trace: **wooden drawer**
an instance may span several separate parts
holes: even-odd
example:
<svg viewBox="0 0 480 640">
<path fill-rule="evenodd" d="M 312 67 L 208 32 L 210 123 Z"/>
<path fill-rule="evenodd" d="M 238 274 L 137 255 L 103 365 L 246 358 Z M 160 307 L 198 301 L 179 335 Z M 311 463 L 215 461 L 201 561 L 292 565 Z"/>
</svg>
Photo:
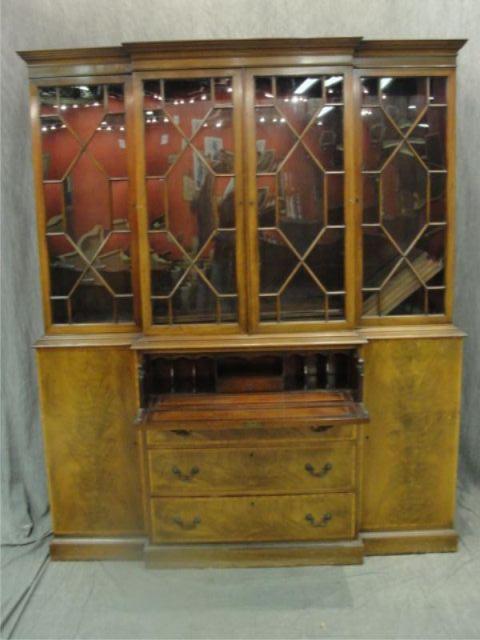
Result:
<svg viewBox="0 0 480 640">
<path fill-rule="evenodd" d="M 355 536 L 354 513 L 355 498 L 353 493 L 322 494 L 318 495 L 229 497 L 225 498 L 151 498 L 151 538 L 153 543 L 278 541 L 351 539 Z"/>
<path fill-rule="evenodd" d="M 301 427 L 266 428 L 250 427 L 222 429 L 191 430 L 186 424 L 185 429 L 168 430 L 148 428 L 146 435 L 147 446 L 190 447 L 243 446 L 250 441 L 255 441 L 255 446 L 269 446 L 273 443 L 278 443 L 305 440 L 316 442 L 320 442 L 339 439 L 353 439 L 356 435 L 356 425 L 352 424 L 322 425 L 314 424 Z"/>
<path fill-rule="evenodd" d="M 351 442 L 337 442 L 329 446 L 296 448 L 250 448 L 199 450 L 168 450 L 148 449 L 148 464 L 150 483 L 151 495 L 185 495 L 196 496 L 271 493 L 316 493 L 331 490 L 353 490 L 355 479 L 355 444 Z"/>
</svg>

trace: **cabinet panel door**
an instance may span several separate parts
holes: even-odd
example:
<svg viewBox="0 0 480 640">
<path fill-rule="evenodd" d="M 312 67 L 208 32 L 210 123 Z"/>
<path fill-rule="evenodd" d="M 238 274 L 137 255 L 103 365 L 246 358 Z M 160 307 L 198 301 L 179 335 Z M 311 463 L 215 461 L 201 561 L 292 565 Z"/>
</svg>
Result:
<svg viewBox="0 0 480 640">
<path fill-rule="evenodd" d="M 241 170 L 241 120 L 239 110 L 242 90 L 238 73 L 226 70 L 206 72 L 170 72 L 142 80 L 142 106 L 144 150 L 146 227 L 149 281 L 147 295 L 150 302 L 151 324 L 173 328 L 185 325 L 216 325 L 215 330 L 233 328 L 243 321 L 242 246 L 240 193 L 242 189 Z"/>
<path fill-rule="evenodd" d="M 384 72 L 359 72 L 361 102 L 360 113 L 361 126 L 362 220 L 363 250 L 362 316 L 374 322 L 381 318 L 397 317 L 397 321 L 412 315 L 429 322 L 432 316 L 444 316 L 448 310 L 447 296 L 449 272 L 447 240 L 447 229 L 452 212 L 449 154 L 453 153 L 451 135 L 448 131 L 448 121 L 452 122 L 451 106 L 452 79 L 445 70 L 444 75 L 399 74 L 398 70 L 391 74 Z"/>
<path fill-rule="evenodd" d="M 129 139 L 125 102 L 126 84 L 124 79 L 116 77 L 85 83 L 62 80 L 51 86 L 40 85 L 36 91 L 37 120 L 34 129 L 39 132 L 38 166 L 43 192 L 43 218 L 41 242 L 46 246 L 48 308 L 47 325 L 87 325 L 92 329 L 121 329 L 122 324 L 132 328 L 134 321 L 134 295 L 135 283 L 132 274 L 132 257 L 135 253 L 130 216 L 129 156 L 127 148 Z"/>
<path fill-rule="evenodd" d="M 346 315 L 345 251 L 346 233 L 345 199 L 344 108 L 345 77 L 343 72 L 299 69 L 253 71 L 249 78 L 248 116 L 250 133 L 249 152 L 250 199 L 255 200 L 251 219 L 250 248 L 256 268 L 251 275 L 255 300 L 252 304 L 253 322 L 270 328 L 287 323 L 300 327 L 329 322 L 344 322 Z"/>
</svg>

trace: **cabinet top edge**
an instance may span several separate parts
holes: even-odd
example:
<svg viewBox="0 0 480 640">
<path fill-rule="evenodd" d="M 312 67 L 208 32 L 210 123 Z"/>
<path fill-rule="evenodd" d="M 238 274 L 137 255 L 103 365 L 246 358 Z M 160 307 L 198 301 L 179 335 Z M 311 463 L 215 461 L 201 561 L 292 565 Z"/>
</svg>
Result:
<svg viewBox="0 0 480 640">
<path fill-rule="evenodd" d="M 382 40 L 365 40 L 361 37 L 342 37 L 340 38 L 287 38 L 208 40 L 196 40 L 123 43 L 119 46 L 64 49 L 17 51 L 17 54 L 29 65 L 69 63 L 127 63 L 132 60 L 145 57 L 150 58 L 233 56 L 249 55 L 259 59 L 280 52 L 284 54 L 301 54 L 306 52 L 322 54 L 331 53 L 348 53 L 352 55 L 370 56 L 429 55 L 437 56 L 455 54 L 467 43 L 466 39 Z"/>
</svg>

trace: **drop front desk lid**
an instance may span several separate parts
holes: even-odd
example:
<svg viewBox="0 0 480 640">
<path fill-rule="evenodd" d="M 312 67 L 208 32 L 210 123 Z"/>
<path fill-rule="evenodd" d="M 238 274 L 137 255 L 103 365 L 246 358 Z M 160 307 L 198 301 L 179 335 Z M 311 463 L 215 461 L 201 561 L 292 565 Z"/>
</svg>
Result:
<svg viewBox="0 0 480 640">
<path fill-rule="evenodd" d="M 170 394 L 160 395 L 152 398 L 148 407 L 144 409 L 138 421 L 143 426 L 164 429 L 213 429 L 233 426 L 246 428 L 265 427 L 273 427 L 310 426 L 314 425 L 364 423 L 369 421 L 368 414 L 362 404 L 354 400 L 351 392 L 339 390 L 331 391 L 313 390 L 311 391 L 257 392 L 232 394 L 224 393 Z"/>
</svg>

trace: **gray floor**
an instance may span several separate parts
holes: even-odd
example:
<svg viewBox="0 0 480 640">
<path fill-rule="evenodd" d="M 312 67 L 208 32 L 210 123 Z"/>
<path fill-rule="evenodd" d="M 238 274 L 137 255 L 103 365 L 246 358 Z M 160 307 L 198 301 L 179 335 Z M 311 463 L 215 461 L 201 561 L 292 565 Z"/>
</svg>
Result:
<svg viewBox="0 0 480 640">
<path fill-rule="evenodd" d="M 101 562 L 65 563 L 48 563 L 27 598 L 10 637 L 28 639 L 60 639 L 81 638 L 96 639 L 213 638 L 480 638 L 480 493 L 462 491 L 459 496 L 458 525 L 462 537 L 460 553 L 368 558 L 363 566 L 272 569 L 148 571 L 140 563 Z"/>
</svg>

